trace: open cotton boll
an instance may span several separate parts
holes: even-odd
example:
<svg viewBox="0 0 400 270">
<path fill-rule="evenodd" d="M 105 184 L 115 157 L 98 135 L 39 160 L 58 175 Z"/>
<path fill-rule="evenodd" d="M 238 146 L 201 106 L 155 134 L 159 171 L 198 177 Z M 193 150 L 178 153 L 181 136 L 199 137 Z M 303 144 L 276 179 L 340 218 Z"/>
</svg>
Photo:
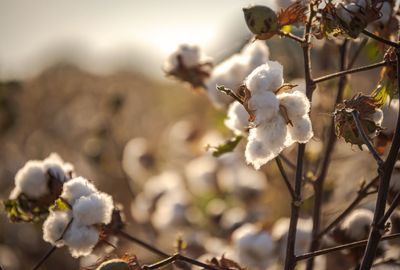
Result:
<svg viewBox="0 0 400 270">
<path fill-rule="evenodd" d="M 226 127 L 227 127 L 239 135 L 245 135 L 248 128 L 249 123 L 248 122 L 249 115 L 247 111 L 245 110 L 244 106 L 237 101 L 236 101 L 232 103 L 231 103 L 228 110 L 227 117 L 224 122 Z"/>
<path fill-rule="evenodd" d="M 185 189 L 183 179 L 181 175 L 175 171 L 171 170 L 169 171 L 165 171 L 158 175 L 154 176 L 147 180 L 143 188 L 143 191 L 147 198 L 153 199 L 164 193 L 168 192 L 173 191 L 177 192 Z"/>
<path fill-rule="evenodd" d="M 345 234 L 353 240 L 362 240 L 368 237 L 369 232 L 372 222 L 374 214 L 371 210 L 365 209 L 356 209 L 349 215 L 345 219 L 341 225 L 341 229 L 345 232 Z"/>
<path fill-rule="evenodd" d="M 103 193 L 93 193 L 93 194 L 77 199 L 73 206 L 73 214 L 74 220 L 84 225 L 103 224 L 107 224 L 111 222 L 112 212 L 114 207 L 112 198 L 110 195 Z"/>
<path fill-rule="evenodd" d="M 43 229 L 43 238 L 45 241 L 50 243 L 55 246 L 60 247 L 64 245 L 64 242 L 60 238 L 67 227 L 72 217 L 71 216 L 71 212 L 69 211 L 51 211 L 48 217 L 47 218 L 44 222 L 42 227 Z"/>
<path fill-rule="evenodd" d="M 308 115 L 307 114 L 302 117 L 291 118 L 292 126 L 290 124 L 287 126 L 290 137 L 293 142 L 306 143 L 313 137 L 314 133 L 313 133 L 311 121 Z"/>
<path fill-rule="evenodd" d="M 89 226 L 85 226 L 79 223 L 74 220 L 71 224 L 69 228 L 66 232 L 63 238 L 65 245 L 69 247 L 69 250 L 72 256 L 76 258 L 83 256 L 89 255 L 99 240 L 99 233 L 95 227 Z"/>
<path fill-rule="evenodd" d="M 392 99 L 389 105 L 389 102 L 387 102 L 382 109 L 384 117 L 383 118 L 382 125 L 383 129 L 382 133 L 387 135 L 391 135 L 394 134 L 395 129 L 398 115 L 399 101 L 399 99 Z"/>
<path fill-rule="evenodd" d="M 380 109 L 375 109 L 375 111 L 371 116 L 371 120 L 375 122 L 374 123 L 378 126 L 381 126 L 382 125 L 383 117 L 383 111 Z"/>
<path fill-rule="evenodd" d="M 247 59 L 250 68 L 253 69 L 266 62 L 269 58 L 269 49 L 266 44 L 265 41 L 258 40 L 248 44 L 242 49 L 242 53 L 243 57 Z"/>
<path fill-rule="evenodd" d="M 174 53 L 170 55 L 166 62 L 164 64 L 164 68 L 166 71 L 170 71 L 175 69 L 178 67 L 179 63 L 178 57 L 179 58 L 181 59 L 183 65 L 188 68 L 196 66 L 203 62 L 206 58 L 197 46 L 185 44 L 181 44 Z"/>
<path fill-rule="evenodd" d="M 283 78 L 283 69 L 282 65 L 277 62 L 273 61 L 268 61 L 267 63 L 259 66 L 250 73 L 246 79 L 245 83 L 247 88 L 251 91 L 253 95 L 267 91 L 274 91 L 282 85 L 284 81 Z"/>
<path fill-rule="evenodd" d="M 275 118 L 279 112 L 279 101 L 276 96 L 273 92 L 261 92 L 263 93 L 258 93 L 252 96 L 248 102 L 248 106 L 251 111 L 254 111 L 255 115 L 254 125 L 260 125 L 261 123 L 268 122 Z"/>
<path fill-rule="evenodd" d="M 49 192 L 48 185 L 48 180 L 45 168 L 42 161 L 28 161 L 17 173 L 15 177 L 15 183 L 17 190 L 31 198 L 38 198 L 45 195 Z"/>
<path fill-rule="evenodd" d="M 43 164 L 45 169 L 51 177 L 53 177 L 63 182 L 67 181 L 70 177 L 68 176 L 73 173 L 74 168 L 72 164 L 68 163 L 65 163 L 57 153 L 51 153 L 47 158 L 43 160 Z"/>
<path fill-rule="evenodd" d="M 94 193 L 98 192 L 98 191 L 95 186 L 86 179 L 82 177 L 78 177 L 73 179 L 72 179 L 64 184 L 62 193 L 60 197 L 66 200 L 67 200 L 70 205 L 74 205 L 75 201 L 81 197 L 86 196 L 88 196 Z"/>
<path fill-rule="evenodd" d="M 310 111 L 310 102 L 304 93 L 303 93 L 299 91 L 295 91 L 291 92 L 286 92 L 278 95 L 279 103 L 285 107 L 288 114 L 289 119 L 296 117 L 300 117 L 306 114 Z"/>
<path fill-rule="evenodd" d="M 240 264 L 249 268 L 254 269 L 258 269 L 262 270 L 269 266 L 273 258 L 273 253 L 275 246 L 273 241 L 271 237 L 267 232 L 262 230 L 255 225 L 248 223 L 242 226 L 233 232 L 232 238 L 235 251 L 237 254 Z"/>
<path fill-rule="evenodd" d="M 217 159 L 208 155 L 204 155 L 192 160 L 186 165 L 185 169 L 185 173 L 189 189 L 193 193 L 198 195 L 206 193 L 214 190 L 216 182 L 216 173 L 218 168 L 218 164 Z"/>
</svg>

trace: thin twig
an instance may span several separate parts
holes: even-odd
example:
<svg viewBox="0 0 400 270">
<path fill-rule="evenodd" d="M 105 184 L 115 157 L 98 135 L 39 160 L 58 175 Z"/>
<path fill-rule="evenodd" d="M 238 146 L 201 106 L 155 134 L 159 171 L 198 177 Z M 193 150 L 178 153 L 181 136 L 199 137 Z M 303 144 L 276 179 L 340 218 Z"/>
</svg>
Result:
<svg viewBox="0 0 400 270">
<path fill-rule="evenodd" d="M 301 255 L 299 255 L 296 257 L 298 261 L 309 259 L 313 257 L 314 257 L 342 250 L 350 249 L 358 247 L 363 246 L 367 244 L 368 240 L 362 240 L 360 241 L 354 242 L 337 246 L 324 249 L 313 252 L 306 253 Z M 395 239 L 400 237 L 400 233 L 394 233 L 396 234 L 392 234 L 382 237 L 381 241 L 386 240 Z"/>
<path fill-rule="evenodd" d="M 237 101 L 241 104 L 243 105 L 243 103 L 242 99 L 238 96 L 237 95 L 234 91 L 222 85 L 217 85 L 216 88 L 217 90 L 222 92 L 231 97 Z"/>
<path fill-rule="evenodd" d="M 394 61 L 382 61 L 374 64 L 363 66 L 351 69 L 346 69 L 348 70 L 341 71 L 327 75 L 314 79 L 314 83 L 319 83 L 323 82 L 327 80 L 333 79 L 341 76 L 344 75 L 360 72 L 376 68 L 384 66 L 395 63 Z"/>
<path fill-rule="evenodd" d="M 289 38 L 293 40 L 302 44 L 305 43 L 306 40 L 303 38 L 297 36 L 289 32 L 286 32 L 280 31 L 279 34 L 281 36 Z"/>
<path fill-rule="evenodd" d="M 399 48 L 399 44 L 390 40 L 384 38 L 376 35 L 375 34 L 368 31 L 368 30 L 365 29 L 361 32 L 364 34 L 369 37 L 387 45 L 397 48 Z"/>
<path fill-rule="evenodd" d="M 386 201 L 389 188 L 390 181 L 393 169 L 399 152 L 400 146 L 400 114 L 398 114 L 396 127 L 392 143 L 386 160 L 381 168 L 380 173 L 380 179 L 377 198 L 375 208 L 374 216 L 372 224 L 372 228 L 369 235 L 368 242 L 362 261 L 360 268 L 360 270 L 365 270 L 370 269 L 373 263 L 378 245 L 384 231 L 384 224 L 379 223 L 384 215 L 386 206 Z M 400 85 L 400 53 L 399 49 L 396 50 L 397 70 L 397 86 L 399 91 Z"/>
<path fill-rule="evenodd" d="M 284 163 L 289 167 L 292 169 L 295 169 L 296 167 L 296 165 L 291 161 L 283 154 L 281 153 L 279 156 Z"/>
<path fill-rule="evenodd" d="M 375 185 L 379 178 L 379 176 L 376 176 L 376 177 L 358 191 L 358 194 L 356 198 L 348 205 L 344 211 L 327 226 L 322 230 L 319 233 L 317 237 L 321 238 L 333 228 L 337 225 L 347 216 L 352 212 L 355 207 L 357 207 L 362 200 L 369 195 L 373 194 L 368 190 Z"/>
<path fill-rule="evenodd" d="M 371 143 L 369 138 L 366 134 L 363 128 L 359 119 L 359 115 L 358 111 L 354 110 L 353 109 L 352 114 L 353 118 L 356 125 L 356 127 L 364 142 L 373 156 L 377 163 L 380 169 L 384 162 L 378 153 L 374 147 Z"/>
<path fill-rule="evenodd" d="M 152 252 L 162 257 L 166 258 L 170 257 L 170 255 L 151 245 L 129 234 L 124 231 L 120 230 L 119 232 L 118 230 L 118 234 L 128 240 L 135 243 Z"/>
<path fill-rule="evenodd" d="M 290 194 L 293 201 L 295 198 L 295 194 L 292 186 L 285 171 L 279 156 L 278 155 L 275 159 L 276 162 L 279 170 Z"/>
</svg>

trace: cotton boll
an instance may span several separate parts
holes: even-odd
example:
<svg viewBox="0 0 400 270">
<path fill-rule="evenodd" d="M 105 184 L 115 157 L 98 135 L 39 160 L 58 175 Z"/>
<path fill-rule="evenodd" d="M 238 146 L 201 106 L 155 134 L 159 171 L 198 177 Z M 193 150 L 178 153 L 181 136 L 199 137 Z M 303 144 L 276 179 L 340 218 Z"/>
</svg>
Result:
<svg viewBox="0 0 400 270">
<path fill-rule="evenodd" d="M 250 110 L 255 112 L 255 116 L 254 125 L 259 125 L 264 122 L 269 122 L 275 117 L 276 117 L 279 111 L 279 101 L 274 93 L 270 92 L 261 92 L 263 93 L 258 93 L 252 96 L 249 101 L 248 104 Z"/>
<path fill-rule="evenodd" d="M 300 143 L 306 143 L 313 137 L 314 133 L 313 133 L 311 121 L 308 115 L 302 116 L 304 117 L 291 118 L 292 126 L 289 124 L 287 128 L 288 128 L 288 132 L 290 135 L 291 140 L 296 141 Z"/>
<path fill-rule="evenodd" d="M 38 161 L 28 161 L 17 173 L 15 177 L 15 184 L 18 189 L 29 197 L 32 198 L 38 198 L 45 195 L 49 192 L 48 187 L 48 180 L 46 174 L 45 168 L 42 162 Z"/>
<path fill-rule="evenodd" d="M 306 95 L 299 91 L 294 91 L 290 93 L 286 92 L 278 95 L 278 98 L 281 105 L 285 107 L 288 114 L 289 119 L 297 117 L 300 117 L 308 113 L 310 109 L 310 102 L 307 98 Z"/>
<path fill-rule="evenodd" d="M 370 210 L 364 209 L 355 209 L 351 214 L 347 216 L 343 222 L 340 227 L 345 233 L 348 237 L 355 241 L 360 240 L 367 238 L 373 218 L 374 213 Z"/>
<path fill-rule="evenodd" d="M 143 191 L 147 198 L 154 199 L 162 194 L 169 192 L 178 192 L 185 189 L 183 179 L 181 175 L 175 171 L 171 170 L 169 171 L 165 171 L 158 175 L 154 176 L 147 180 L 143 188 Z"/>
<path fill-rule="evenodd" d="M 43 164 L 45 169 L 48 173 L 49 174 L 56 179 L 62 182 L 64 182 L 69 179 L 69 175 L 73 170 L 73 166 L 70 164 L 64 164 L 64 163 L 60 156 L 56 153 L 51 153 L 47 158 L 43 160 Z"/>
<path fill-rule="evenodd" d="M 376 109 L 374 113 L 371 116 L 371 120 L 375 122 L 374 123 L 378 126 L 381 126 L 383 119 L 383 113 L 381 109 Z"/>
<path fill-rule="evenodd" d="M 73 214 L 74 220 L 84 225 L 103 224 L 107 224 L 111 222 L 112 212 L 114 207 L 112 198 L 110 195 L 103 193 L 93 193 L 93 194 L 77 199 L 73 206 Z"/>
<path fill-rule="evenodd" d="M 260 169 L 260 167 L 268 162 L 274 158 L 274 156 L 273 152 L 269 149 L 267 145 L 261 141 L 256 139 L 251 139 L 253 140 L 249 140 L 246 146 L 245 152 L 246 162 L 253 165 L 256 170 Z"/>
<path fill-rule="evenodd" d="M 86 179 L 82 177 L 79 177 L 72 179 L 64 184 L 62 193 L 60 197 L 68 201 L 69 204 L 74 205 L 75 201 L 81 197 L 86 196 L 88 196 L 94 193 L 98 192 L 98 191 L 95 186 Z"/>
<path fill-rule="evenodd" d="M 246 86 L 252 93 L 252 95 L 268 91 L 274 91 L 278 89 L 283 83 L 283 69 L 282 65 L 277 62 L 269 61 L 265 64 L 261 65 L 255 69 L 250 73 L 246 79 Z"/>
<path fill-rule="evenodd" d="M 243 105 L 236 101 L 230 104 L 227 115 L 227 119 L 224 122 L 227 127 L 232 130 L 238 135 L 242 135 L 246 134 L 246 130 L 248 129 L 248 121 L 249 115 L 247 111 L 245 109 Z"/>
<path fill-rule="evenodd" d="M 399 101 L 398 99 L 394 99 L 390 101 L 390 106 L 388 102 L 387 102 L 382 109 L 384 117 L 383 116 L 382 126 L 384 130 L 382 132 L 383 134 L 390 135 L 394 134 L 395 129 L 398 115 Z"/>
<path fill-rule="evenodd" d="M 140 223 L 145 223 L 149 221 L 150 216 L 153 204 L 153 203 L 150 199 L 146 197 L 146 196 L 143 192 L 136 195 L 136 196 L 134 200 L 131 204 L 131 214 L 132 216 L 135 220 L 136 221 Z"/>
<path fill-rule="evenodd" d="M 9 198 L 10 200 L 14 200 L 18 198 L 18 197 L 21 193 L 21 191 L 19 187 L 14 187 L 12 191 L 10 193 Z"/>
<path fill-rule="evenodd" d="M 99 232 L 93 227 L 89 226 L 85 226 L 77 222 L 73 221 L 63 237 L 65 245 L 69 247 L 70 252 L 73 257 L 77 258 L 83 256 L 89 255 L 99 240 Z"/>
<path fill-rule="evenodd" d="M 247 213 L 246 210 L 241 207 L 234 207 L 224 211 L 224 212 L 221 218 L 221 219 L 220 223 L 222 228 L 228 231 L 235 229 L 239 226 L 244 223 L 247 217 Z"/>
<path fill-rule="evenodd" d="M 64 211 L 51 211 L 49 215 L 43 224 L 43 238 L 45 241 L 50 243 L 59 247 L 63 246 L 64 244 L 62 240 L 58 241 L 67 227 L 72 217 L 71 218 L 71 213 L 69 210 L 68 212 Z"/>
<path fill-rule="evenodd" d="M 252 70 L 260 65 L 261 65 L 266 62 L 269 58 L 269 49 L 266 44 L 265 41 L 261 41 L 257 40 L 247 45 L 242 49 L 242 53 L 243 57 L 247 59 L 250 69 Z"/>
<path fill-rule="evenodd" d="M 233 244 L 239 260 L 239 263 L 247 267 L 255 269 L 264 269 L 270 265 L 273 258 L 273 253 L 275 246 L 273 241 L 271 237 L 267 232 L 262 230 L 253 224 L 248 223 L 235 230 L 232 236 Z"/>
<path fill-rule="evenodd" d="M 173 70 L 177 68 L 179 64 L 178 57 L 180 57 L 184 66 L 188 68 L 196 66 L 204 61 L 205 57 L 197 46 L 185 44 L 181 44 L 183 45 L 180 45 L 176 52 L 170 55 L 166 62 L 164 64 L 164 70 L 169 71 Z"/>
<path fill-rule="evenodd" d="M 204 155 L 192 160 L 186 165 L 185 169 L 185 173 L 187 181 L 190 191 L 195 194 L 200 195 L 214 190 L 216 182 L 216 172 L 218 168 L 218 163 L 216 159 L 208 155 Z"/>
</svg>

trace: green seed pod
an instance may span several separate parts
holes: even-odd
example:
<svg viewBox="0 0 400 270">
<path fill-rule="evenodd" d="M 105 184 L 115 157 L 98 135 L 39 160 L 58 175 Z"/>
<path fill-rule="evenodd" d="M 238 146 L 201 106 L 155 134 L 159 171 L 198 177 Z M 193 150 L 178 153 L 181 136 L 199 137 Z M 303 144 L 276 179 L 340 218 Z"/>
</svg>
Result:
<svg viewBox="0 0 400 270">
<path fill-rule="evenodd" d="M 256 6 L 251 6 L 247 8 L 243 8 L 243 10 L 247 26 L 251 32 L 257 35 L 261 35 L 269 33 L 274 32 L 278 29 L 278 18 L 276 14 L 273 10 L 268 7 L 264 6 L 254 5 Z"/>
<path fill-rule="evenodd" d="M 129 265 L 126 261 L 119 259 L 113 259 L 102 263 L 101 265 L 96 268 L 96 270 L 131 270 L 130 266 Z"/>
</svg>

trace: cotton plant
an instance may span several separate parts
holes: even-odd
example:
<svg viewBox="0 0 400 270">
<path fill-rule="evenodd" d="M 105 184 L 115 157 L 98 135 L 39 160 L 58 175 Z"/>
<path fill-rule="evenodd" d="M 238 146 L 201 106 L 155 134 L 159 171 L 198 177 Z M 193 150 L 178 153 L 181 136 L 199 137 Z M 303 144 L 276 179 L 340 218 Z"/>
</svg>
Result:
<svg viewBox="0 0 400 270">
<path fill-rule="evenodd" d="M 313 136 L 312 124 L 309 115 L 310 103 L 304 93 L 291 89 L 295 86 L 284 84 L 282 65 L 274 61 L 268 61 L 268 62 L 254 69 L 245 80 L 244 88 L 245 94 L 242 100 L 243 106 L 248 116 L 248 124 L 244 120 L 244 113 L 243 109 L 239 109 L 239 101 L 231 105 L 228 114 L 228 118 L 225 123 L 230 128 L 237 133 L 244 134 L 247 125 L 249 127 L 248 140 L 245 152 L 246 161 L 257 169 L 279 155 L 283 149 L 291 145 L 295 142 L 304 143 L 308 142 Z"/>
<path fill-rule="evenodd" d="M 111 196 L 98 190 L 93 184 L 83 177 L 77 177 L 64 184 L 62 192 L 60 196 L 62 207 L 57 206 L 52 209 L 48 217 L 43 224 L 43 239 L 53 245 L 58 247 L 67 246 L 72 256 L 77 257 L 85 256 L 90 254 L 95 246 L 101 239 L 101 226 L 111 223 L 114 206 L 113 200 Z"/>
<path fill-rule="evenodd" d="M 11 192 L 8 200 L 4 202 L 10 220 L 17 222 L 22 221 L 38 221 L 45 217 L 48 213 L 48 209 L 61 194 L 63 185 L 74 176 L 74 168 L 72 164 L 64 162 L 58 154 L 53 153 L 43 160 L 30 160 L 15 174 L 15 187 Z"/>
</svg>

